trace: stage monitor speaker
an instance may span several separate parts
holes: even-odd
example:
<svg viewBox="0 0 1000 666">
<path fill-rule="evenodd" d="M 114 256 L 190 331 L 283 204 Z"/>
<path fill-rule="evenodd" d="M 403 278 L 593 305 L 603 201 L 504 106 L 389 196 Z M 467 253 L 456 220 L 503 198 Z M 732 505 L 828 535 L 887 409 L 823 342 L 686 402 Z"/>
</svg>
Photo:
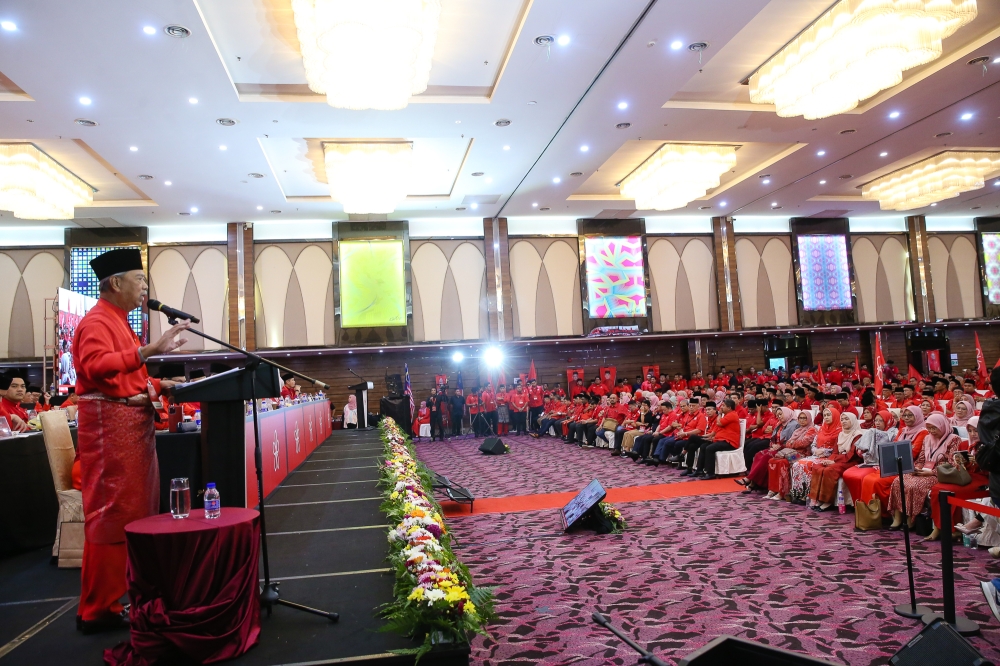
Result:
<svg viewBox="0 0 1000 666">
<path fill-rule="evenodd" d="M 988 666 L 994 664 L 984 657 L 950 625 L 940 620 L 928 625 L 888 661 L 893 666 Z"/>
<path fill-rule="evenodd" d="M 500 437 L 487 437 L 478 450 L 484 454 L 497 455 L 506 453 L 506 448 Z"/>
<path fill-rule="evenodd" d="M 387 373 L 385 380 L 387 391 L 392 398 L 403 396 L 403 384 L 401 375 L 397 374 L 388 375 Z"/>
<path fill-rule="evenodd" d="M 561 514 L 564 529 L 569 530 L 571 526 L 586 515 L 606 497 L 606 491 L 596 478 L 563 508 Z"/>
<path fill-rule="evenodd" d="M 677 662 L 679 666 L 730 666 L 735 663 L 744 666 L 834 666 L 832 662 L 730 636 L 721 636 Z"/>
<path fill-rule="evenodd" d="M 392 417 L 403 431 L 403 432 L 412 437 L 411 427 L 412 428 L 409 399 L 405 397 L 400 398 L 386 397 L 382 397 L 380 401 L 380 415 Z"/>
</svg>

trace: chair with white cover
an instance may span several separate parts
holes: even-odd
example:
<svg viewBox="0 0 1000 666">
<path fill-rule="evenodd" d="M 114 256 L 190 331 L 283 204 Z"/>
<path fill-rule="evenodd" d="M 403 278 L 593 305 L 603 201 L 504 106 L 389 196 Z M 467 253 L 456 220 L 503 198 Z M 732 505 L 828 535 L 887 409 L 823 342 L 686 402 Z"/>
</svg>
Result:
<svg viewBox="0 0 1000 666">
<path fill-rule="evenodd" d="M 78 568 L 82 566 L 82 558 L 85 538 L 84 531 L 84 515 L 81 491 L 72 488 L 72 469 L 76 453 L 68 423 L 66 411 L 61 410 L 50 410 L 39 414 L 44 441 L 59 505 L 59 510 L 52 556 L 58 559 L 58 568 Z"/>
<path fill-rule="evenodd" d="M 432 435 L 431 428 L 431 424 L 420 424 L 419 427 L 418 437 L 423 438 L 430 438 Z"/>
<path fill-rule="evenodd" d="M 746 419 L 740 419 L 740 434 L 739 447 L 731 451 L 721 451 L 716 453 L 715 471 L 716 475 L 726 475 L 743 473 L 747 471 L 744 455 L 744 449 L 746 429 Z"/>
</svg>

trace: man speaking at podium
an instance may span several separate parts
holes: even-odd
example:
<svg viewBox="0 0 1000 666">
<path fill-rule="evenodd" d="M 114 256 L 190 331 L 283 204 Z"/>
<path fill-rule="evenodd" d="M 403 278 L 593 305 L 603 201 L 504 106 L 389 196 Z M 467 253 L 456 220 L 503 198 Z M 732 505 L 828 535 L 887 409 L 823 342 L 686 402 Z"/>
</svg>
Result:
<svg viewBox="0 0 1000 666">
<path fill-rule="evenodd" d="M 147 358 L 175 350 L 187 341 L 177 336 L 190 325 L 187 321 L 172 327 L 157 341 L 143 347 L 127 321 L 127 313 L 143 304 L 148 288 L 139 250 L 122 248 L 104 253 L 89 262 L 100 282 L 100 299 L 78 324 L 72 347 L 77 370 L 78 420 L 78 459 L 85 518 L 85 543 L 82 567 L 78 629 L 90 633 L 127 626 L 128 616 L 119 599 L 127 592 L 125 524 L 159 512 L 159 478 L 154 435 L 154 410 L 151 403 L 160 392 L 168 393 L 174 381 L 149 379 L 145 366 Z"/>
</svg>

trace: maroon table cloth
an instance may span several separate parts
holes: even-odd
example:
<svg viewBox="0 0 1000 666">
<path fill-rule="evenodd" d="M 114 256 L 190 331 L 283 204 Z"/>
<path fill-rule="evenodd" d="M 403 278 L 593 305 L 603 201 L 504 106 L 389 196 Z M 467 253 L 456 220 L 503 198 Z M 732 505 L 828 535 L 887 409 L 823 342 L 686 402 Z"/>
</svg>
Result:
<svg viewBox="0 0 1000 666">
<path fill-rule="evenodd" d="M 260 610 L 258 594 L 259 514 L 256 510 L 224 507 L 219 519 L 207 520 L 200 509 L 194 509 L 188 519 L 173 519 L 170 514 L 161 514 L 133 522 L 126 526 L 128 557 L 128 587 L 130 600 L 131 641 L 105 651 L 105 661 L 115 666 L 136 666 L 149 665 L 183 656 L 198 663 L 214 663 L 239 656 L 258 643 L 260 629 Z"/>
</svg>

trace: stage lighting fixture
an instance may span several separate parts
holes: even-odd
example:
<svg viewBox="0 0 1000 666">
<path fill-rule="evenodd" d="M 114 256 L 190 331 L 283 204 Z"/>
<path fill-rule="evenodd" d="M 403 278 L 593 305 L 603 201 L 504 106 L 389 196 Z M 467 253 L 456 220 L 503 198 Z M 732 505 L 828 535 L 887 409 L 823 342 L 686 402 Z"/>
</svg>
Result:
<svg viewBox="0 0 1000 666">
<path fill-rule="evenodd" d="M 484 353 L 484 359 L 489 367 L 497 367 L 503 362 L 503 355 L 500 349 L 496 347 L 488 347 Z"/>
<path fill-rule="evenodd" d="M 464 359 L 464 355 L 461 351 L 457 351 L 453 353 L 452 358 L 453 362 L 458 363 L 462 362 Z"/>
</svg>

